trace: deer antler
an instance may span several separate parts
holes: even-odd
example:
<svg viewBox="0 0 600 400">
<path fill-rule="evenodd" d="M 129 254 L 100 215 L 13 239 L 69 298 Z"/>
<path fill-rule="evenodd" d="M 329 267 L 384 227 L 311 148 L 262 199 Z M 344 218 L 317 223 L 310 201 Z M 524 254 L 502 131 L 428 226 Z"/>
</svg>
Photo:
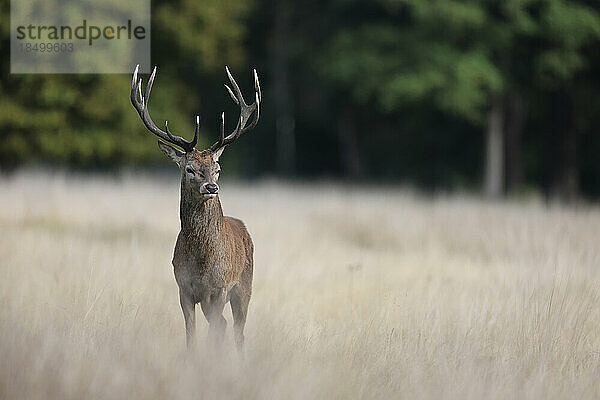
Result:
<svg viewBox="0 0 600 400">
<path fill-rule="evenodd" d="M 224 85 L 232 99 L 236 104 L 240 106 L 240 116 L 236 128 L 229 135 L 225 136 L 225 118 L 224 111 L 221 115 L 221 122 L 220 139 L 209 148 L 213 152 L 234 142 L 242 135 L 255 127 L 258 122 L 260 114 L 260 104 L 262 97 L 260 86 L 257 74 L 255 68 L 253 71 L 255 91 L 255 102 L 250 105 L 246 104 L 240 89 L 230 72 L 228 67 L 225 68 L 232 87 L 231 89 L 227 84 Z M 255 119 L 248 125 L 249 120 L 253 113 L 255 113 Z"/>
<path fill-rule="evenodd" d="M 157 67 L 155 67 L 149 79 L 144 95 L 142 97 L 142 79 L 138 79 L 138 73 L 139 65 L 137 65 L 133 75 L 131 91 L 131 101 L 141 118 L 147 128 L 158 137 L 172 144 L 176 145 L 188 152 L 193 150 L 198 140 L 198 136 L 200 128 L 200 117 L 196 115 L 196 124 L 194 138 L 190 141 L 186 141 L 183 137 L 175 136 L 169 130 L 167 121 L 165 121 L 165 131 L 159 129 L 151 119 L 148 109 L 148 103 L 152 87 L 157 70 Z"/>
</svg>

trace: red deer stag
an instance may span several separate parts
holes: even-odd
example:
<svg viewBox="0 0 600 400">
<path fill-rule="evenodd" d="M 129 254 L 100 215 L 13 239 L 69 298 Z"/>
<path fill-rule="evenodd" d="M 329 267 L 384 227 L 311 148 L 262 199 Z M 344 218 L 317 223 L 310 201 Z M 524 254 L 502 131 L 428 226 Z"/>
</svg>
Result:
<svg viewBox="0 0 600 400">
<path fill-rule="evenodd" d="M 180 211 L 181 229 L 178 236 L 172 261 L 175 277 L 179 288 L 180 302 L 185 321 L 187 347 L 192 345 L 195 332 L 195 305 L 199 302 L 209 325 L 209 336 L 221 343 L 227 324 L 222 314 L 225 304 L 230 301 L 234 322 L 234 338 L 239 351 L 243 351 L 245 322 L 251 294 L 253 273 L 253 244 L 244 224 L 241 220 L 223 215 L 218 193 L 219 187 L 217 183 L 220 170 L 218 160 L 225 148 L 257 125 L 260 112 L 261 92 L 257 75 L 254 69 L 255 102 L 247 105 L 238 86 L 227 67 L 226 71 L 232 87 L 225 86 L 232 99 L 241 108 L 236 128 L 225 137 L 225 116 L 221 113 L 220 139 L 208 149 L 201 151 L 195 149 L 200 128 L 200 119 L 197 115 L 194 137 L 190 142 L 171 133 L 166 122 L 164 131 L 158 128 L 152 120 L 148 110 L 148 102 L 157 69 L 155 67 L 148 81 L 144 95 L 142 95 L 142 79 L 138 79 L 138 66 L 134 71 L 131 89 L 131 101 L 148 130 L 160 138 L 158 145 L 161 151 L 179 166 L 181 174 Z M 179 146 L 181 150 L 171 145 Z"/>
</svg>

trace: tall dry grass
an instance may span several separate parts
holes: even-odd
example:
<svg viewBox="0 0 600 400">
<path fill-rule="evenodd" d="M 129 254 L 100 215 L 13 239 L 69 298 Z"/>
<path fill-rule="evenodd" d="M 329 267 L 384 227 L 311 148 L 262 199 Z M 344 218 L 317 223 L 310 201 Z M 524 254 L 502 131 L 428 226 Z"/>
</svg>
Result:
<svg viewBox="0 0 600 400">
<path fill-rule="evenodd" d="M 294 186 L 272 183 L 222 184 L 222 203 L 227 214 L 243 218 L 255 242 L 255 279 L 246 332 L 247 354 L 242 362 L 235 353 L 229 328 L 223 351 L 215 351 L 203 343 L 207 325 L 198 309 L 199 345 L 196 354 L 185 354 L 183 321 L 170 260 L 178 228 L 178 183 L 176 178 L 129 175 L 119 179 L 44 173 L 23 173 L 0 180 L 0 397 L 5 399 L 166 398 L 321 399 L 377 398 L 436 399 L 596 399 L 600 397 L 600 209 L 588 206 L 575 209 L 545 206 L 538 202 L 489 204 L 471 197 L 451 196 L 426 199 L 401 190 L 332 186 Z"/>
</svg>

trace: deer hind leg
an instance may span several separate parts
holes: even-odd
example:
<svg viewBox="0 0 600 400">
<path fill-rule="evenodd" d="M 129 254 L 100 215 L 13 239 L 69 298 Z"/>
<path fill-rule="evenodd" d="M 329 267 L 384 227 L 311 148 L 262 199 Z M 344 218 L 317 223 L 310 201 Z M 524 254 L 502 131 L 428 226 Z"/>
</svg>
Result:
<svg viewBox="0 0 600 400">
<path fill-rule="evenodd" d="M 243 357 L 244 347 L 244 330 L 252 290 L 253 270 L 252 245 L 250 241 L 250 256 L 240 277 L 239 281 L 232 289 L 230 293 L 230 300 L 234 323 L 234 336 L 237 348 L 241 356 Z"/>
<path fill-rule="evenodd" d="M 195 332 L 196 325 L 195 320 L 195 304 L 192 298 L 181 291 L 180 292 L 180 302 L 184 317 L 186 330 L 186 344 L 188 349 L 193 347 Z"/>
<path fill-rule="evenodd" d="M 243 355 L 244 347 L 244 330 L 250 298 L 250 293 L 246 290 L 238 283 L 231 291 L 231 296 L 230 300 L 234 323 L 234 336 L 238 352 Z"/>
</svg>

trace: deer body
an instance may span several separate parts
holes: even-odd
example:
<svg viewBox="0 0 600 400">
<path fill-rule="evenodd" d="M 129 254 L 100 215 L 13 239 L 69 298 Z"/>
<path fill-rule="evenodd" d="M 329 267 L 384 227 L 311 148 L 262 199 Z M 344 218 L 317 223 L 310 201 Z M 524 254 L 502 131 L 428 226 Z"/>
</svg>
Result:
<svg viewBox="0 0 600 400">
<path fill-rule="evenodd" d="M 179 287 L 181 304 L 185 316 L 187 339 L 189 343 L 193 338 L 195 330 L 194 318 L 195 304 L 200 303 L 205 316 L 209 322 L 211 333 L 219 340 L 227 323 L 221 314 L 226 303 L 230 300 L 234 322 L 234 337 L 239 348 L 243 347 L 243 333 L 252 287 L 253 265 L 253 244 L 244 224 L 238 219 L 224 216 L 218 196 L 206 201 L 199 201 L 192 190 L 182 180 L 180 210 L 181 230 L 178 236 L 173 258 L 174 274 Z"/>
<path fill-rule="evenodd" d="M 172 261 L 175 278 L 179 287 L 180 302 L 184 316 L 186 331 L 186 341 L 189 348 L 193 344 L 195 332 L 195 305 L 199 303 L 209 324 L 209 333 L 217 342 L 221 342 L 227 323 L 222 313 L 226 303 L 230 301 L 234 322 L 234 337 L 239 350 L 243 350 L 244 338 L 243 334 L 252 287 L 253 265 L 253 243 L 245 226 L 241 220 L 224 216 L 218 195 L 218 181 L 220 170 L 218 160 L 224 149 L 257 124 L 259 117 L 261 93 L 257 75 L 254 70 L 255 102 L 250 105 L 246 103 L 236 82 L 226 68 L 232 88 L 225 86 L 233 100 L 241 109 L 236 129 L 225 137 L 224 112 L 221 116 L 221 138 L 207 150 L 199 151 L 194 148 L 197 142 L 201 119 L 197 116 L 194 138 L 189 142 L 171 133 L 166 122 L 164 131 L 158 128 L 152 120 L 147 107 L 151 89 L 156 75 L 156 67 L 150 77 L 143 96 L 141 88 L 142 84 L 137 67 L 132 78 L 131 101 L 147 128 L 161 139 L 157 142 L 162 152 L 179 166 L 181 173 L 181 188 L 180 211 L 181 229 L 178 236 Z"/>
</svg>

